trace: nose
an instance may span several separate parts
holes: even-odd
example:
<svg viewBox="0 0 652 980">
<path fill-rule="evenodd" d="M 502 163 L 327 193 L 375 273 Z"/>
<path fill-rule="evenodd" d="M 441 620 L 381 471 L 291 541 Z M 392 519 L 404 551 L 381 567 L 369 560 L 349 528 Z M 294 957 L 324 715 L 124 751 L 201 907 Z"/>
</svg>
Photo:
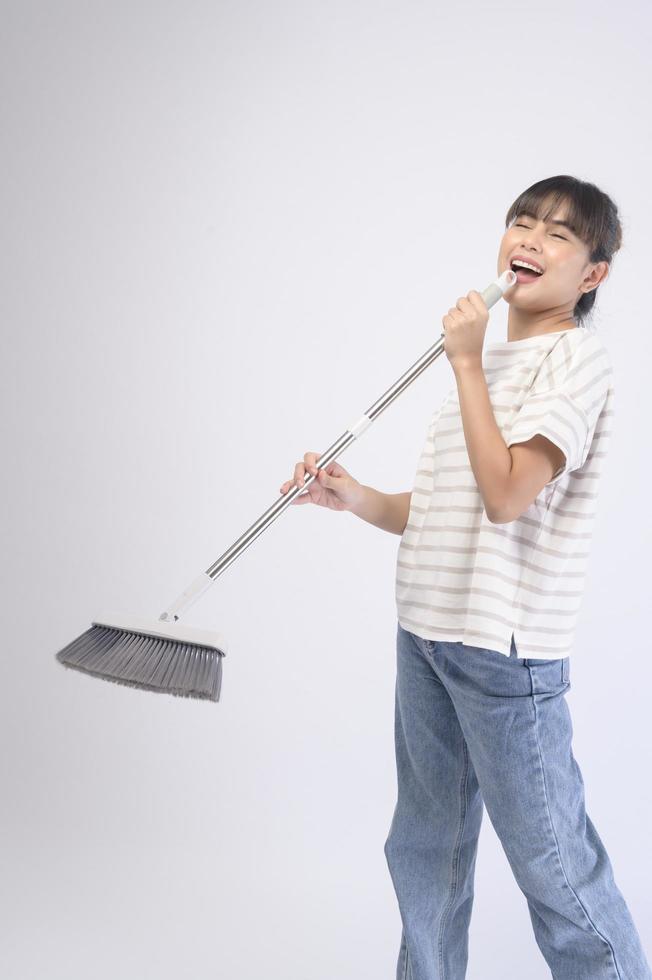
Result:
<svg viewBox="0 0 652 980">
<path fill-rule="evenodd" d="M 526 250 L 532 250 L 540 253 L 541 247 L 537 239 L 536 233 L 532 230 L 528 229 L 529 235 L 521 237 L 521 246 Z"/>
</svg>

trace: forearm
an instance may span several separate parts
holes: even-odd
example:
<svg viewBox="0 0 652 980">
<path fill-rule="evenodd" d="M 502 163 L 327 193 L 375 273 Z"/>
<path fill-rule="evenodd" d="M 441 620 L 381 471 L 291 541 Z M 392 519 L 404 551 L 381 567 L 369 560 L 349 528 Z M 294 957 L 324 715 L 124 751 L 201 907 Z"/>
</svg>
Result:
<svg viewBox="0 0 652 980">
<path fill-rule="evenodd" d="M 386 494 L 367 486 L 363 486 L 359 502 L 350 509 L 352 513 L 371 524 L 391 533 L 402 535 L 408 519 L 411 496 L 411 492 L 392 494 Z"/>
<path fill-rule="evenodd" d="M 498 519 L 506 503 L 507 491 L 512 463 L 512 457 L 504 441 L 494 415 L 481 362 L 471 362 L 454 367 L 466 445 L 470 463 L 489 519 Z"/>
</svg>

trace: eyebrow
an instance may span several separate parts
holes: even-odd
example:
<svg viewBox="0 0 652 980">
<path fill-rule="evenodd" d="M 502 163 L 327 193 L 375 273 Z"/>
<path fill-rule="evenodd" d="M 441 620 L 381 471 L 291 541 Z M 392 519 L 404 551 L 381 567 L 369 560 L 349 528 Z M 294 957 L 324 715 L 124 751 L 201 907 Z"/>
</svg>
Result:
<svg viewBox="0 0 652 980">
<path fill-rule="evenodd" d="M 571 233 L 575 235 L 577 234 L 576 229 L 566 222 L 562 220 L 551 220 L 547 222 L 549 224 L 562 226 L 568 229 Z M 521 211 L 518 216 L 525 216 L 536 220 L 536 216 L 528 211 Z"/>
</svg>

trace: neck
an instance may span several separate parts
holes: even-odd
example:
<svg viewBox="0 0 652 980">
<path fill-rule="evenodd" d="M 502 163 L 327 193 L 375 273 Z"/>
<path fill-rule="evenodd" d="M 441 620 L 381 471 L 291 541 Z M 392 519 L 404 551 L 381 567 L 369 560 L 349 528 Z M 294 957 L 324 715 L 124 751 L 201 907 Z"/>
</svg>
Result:
<svg viewBox="0 0 652 980">
<path fill-rule="evenodd" d="M 531 313 L 521 308 L 515 308 L 513 304 L 509 306 L 508 321 L 508 341 L 513 341 L 559 331 L 576 328 L 577 325 L 571 311 L 567 309 L 558 309 L 550 311 Z"/>
</svg>

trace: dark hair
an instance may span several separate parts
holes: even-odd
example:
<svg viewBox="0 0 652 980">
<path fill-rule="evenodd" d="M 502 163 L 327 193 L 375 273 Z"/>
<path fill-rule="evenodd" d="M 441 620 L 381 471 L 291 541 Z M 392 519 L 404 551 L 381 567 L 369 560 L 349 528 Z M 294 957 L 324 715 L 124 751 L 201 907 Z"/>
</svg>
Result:
<svg viewBox="0 0 652 980">
<path fill-rule="evenodd" d="M 568 175 L 559 175 L 535 182 L 519 195 L 507 212 L 505 224 L 506 229 L 519 214 L 527 214 L 536 219 L 547 220 L 561 203 L 568 203 L 568 212 L 566 219 L 573 231 L 587 246 L 591 263 L 606 261 L 611 266 L 614 255 L 622 246 L 622 227 L 617 208 L 613 200 L 595 185 Z M 584 326 L 584 321 L 590 314 L 595 303 L 598 287 L 580 296 L 572 314 L 580 326 Z M 549 206 L 544 215 L 540 213 L 543 206 L 549 200 Z"/>
</svg>

